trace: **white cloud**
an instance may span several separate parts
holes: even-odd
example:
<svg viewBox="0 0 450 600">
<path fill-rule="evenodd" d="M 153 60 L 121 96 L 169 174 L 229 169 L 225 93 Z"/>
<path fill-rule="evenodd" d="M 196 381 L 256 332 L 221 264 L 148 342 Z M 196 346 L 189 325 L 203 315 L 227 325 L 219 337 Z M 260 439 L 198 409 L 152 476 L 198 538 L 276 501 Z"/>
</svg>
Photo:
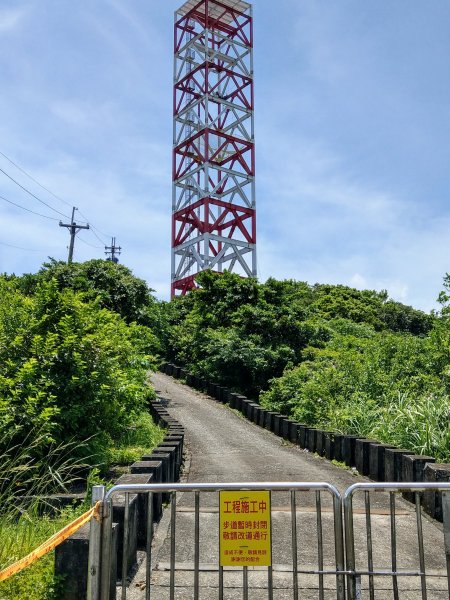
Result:
<svg viewBox="0 0 450 600">
<path fill-rule="evenodd" d="M 404 60 L 396 54 L 395 37 L 386 37 L 383 10 L 394 9 L 354 0 L 332 8 L 312 1 L 281 0 L 281 8 L 266 2 L 256 7 L 257 48 L 255 65 L 257 76 L 256 136 L 257 142 L 258 255 L 261 280 L 271 276 L 388 290 L 392 297 L 423 308 L 431 308 L 450 263 L 448 202 L 438 202 L 448 194 L 448 170 L 444 162 L 450 136 L 432 126 L 435 110 L 427 110 L 427 120 L 413 110 L 412 100 L 424 108 L 399 71 L 412 68 L 414 85 L 428 91 L 437 108 L 447 106 L 442 67 L 436 71 L 440 87 L 425 84 L 419 75 L 424 64 L 431 83 L 435 57 L 449 56 L 422 43 Z M 71 20 L 65 17 L 66 2 L 33 1 L 26 5 L 43 7 L 24 22 L 25 10 L 0 10 L 0 32 L 14 31 L 23 23 L 29 29 L 5 40 L 0 67 L 2 82 L 0 137 L 1 149 L 69 203 L 74 204 L 106 235 L 115 235 L 123 250 L 121 260 L 157 289 L 159 295 L 167 298 L 170 273 L 172 11 L 182 2 L 154 3 L 105 0 L 87 5 L 71 4 Z M 68 234 L 56 224 L 17 212 L 10 213 L 0 204 L 3 227 L 0 241 L 43 251 L 29 254 L 0 247 L 0 270 L 33 271 L 48 254 L 66 259 Z M 102 245 L 90 231 L 81 236 L 101 248 L 92 248 L 77 240 L 76 256 L 81 260 L 104 255 Z M 407 159 L 410 147 L 432 138 L 433 152 L 420 151 L 418 160 Z M 435 37 L 448 44 L 447 30 L 428 27 Z M 9 198 L 15 187 L 0 179 L 1 192 Z M 433 18 L 430 12 L 416 6 L 408 13 Z M 411 40 L 428 28 L 415 29 L 406 21 Z M 34 201 L 18 192 L 17 202 L 32 206 Z M 372 18 L 379 9 L 381 14 L 377 27 Z M 71 209 L 49 199 L 64 212 Z"/>
<path fill-rule="evenodd" d="M 51 112 L 60 119 L 66 122 L 67 125 L 73 127 L 88 127 L 98 129 L 105 129 L 112 124 L 118 115 L 114 114 L 117 112 L 112 102 L 106 102 L 102 104 L 91 104 L 87 102 L 72 100 L 60 100 L 49 105 Z"/>
<path fill-rule="evenodd" d="M 4 9 L 0 8 L 0 33 L 7 32 L 14 30 L 21 22 L 27 13 L 27 12 L 24 8 L 14 9 Z"/>
</svg>

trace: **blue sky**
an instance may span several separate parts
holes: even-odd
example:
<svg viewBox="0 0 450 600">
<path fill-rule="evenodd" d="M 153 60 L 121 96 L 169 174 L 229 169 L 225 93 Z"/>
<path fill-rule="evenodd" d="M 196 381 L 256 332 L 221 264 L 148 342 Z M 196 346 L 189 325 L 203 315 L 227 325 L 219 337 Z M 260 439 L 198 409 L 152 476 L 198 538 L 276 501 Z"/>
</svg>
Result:
<svg viewBox="0 0 450 600">
<path fill-rule="evenodd" d="M 342 283 L 360 288 L 387 289 L 393 298 L 426 310 L 434 308 L 444 274 L 450 270 L 450 34 L 450 3 L 446 0 L 342 0 L 338 2 L 311 0 L 255 0 L 255 63 L 259 277 L 293 278 L 310 282 Z M 101 241 L 91 232 L 80 232 L 75 248 L 75 260 L 103 257 L 103 246 L 113 234 L 123 248 L 122 261 L 150 284 L 161 298 L 169 297 L 170 261 L 173 12 L 181 2 L 149 0 L 0 0 L 0 150 L 68 204 L 48 194 L 0 155 L 0 168 L 66 216 L 74 204 L 96 228 Z M 47 256 L 66 259 L 69 233 L 58 225 L 59 215 L 36 201 L 0 172 L 0 196 L 58 220 L 52 221 L 23 211 L 0 199 L 0 271 L 23 273 L 37 270 Z"/>
</svg>

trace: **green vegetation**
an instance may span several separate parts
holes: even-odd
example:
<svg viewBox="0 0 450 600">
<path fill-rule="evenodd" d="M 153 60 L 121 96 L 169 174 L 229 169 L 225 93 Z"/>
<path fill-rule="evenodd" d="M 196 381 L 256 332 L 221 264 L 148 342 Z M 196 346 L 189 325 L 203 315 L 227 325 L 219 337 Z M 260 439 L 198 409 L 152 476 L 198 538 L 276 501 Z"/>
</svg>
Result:
<svg viewBox="0 0 450 600">
<path fill-rule="evenodd" d="M 33 513 L 28 512 L 15 521 L 8 519 L 4 516 L 0 516 L 0 569 L 4 568 L 25 556 L 54 534 L 72 521 L 84 511 L 81 507 L 77 509 L 67 509 L 55 518 L 39 517 Z M 55 580 L 54 573 L 54 552 L 48 554 L 20 573 L 0 584 L 0 598 L 7 600 L 55 600 L 59 599 L 58 588 L 64 582 Z"/>
<path fill-rule="evenodd" d="M 450 276 L 446 277 L 440 300 L 443 307 L 440 315 L 429 315 L 389 299 L 385 292 L 361 291 L 343 286 L 311 285 L 301 282 L 268 280 L 264 285 L 226 273 L 222 276 L 208 272 L 197 277 L 201 288 L 185 298 L 177 299 L 166 308 L 170 326 L 168 359 L 184 365 L 195 374 L 259 399 L 263 405 L 315 426 L 372 437 L 450 461 L 450 410 L 449 393 L 450 371 Z"/>
<path fill-rule="evenodd" d="M 58 489 L 65 489 L 75 479 L 90 472 L 88 485 L 105 475 L 109 467 L 134 461 L 160 441 L 164 433 L 150 419 L 146 406 L 154 393 L 147 381 L 148 373 L 162 357 L 186 367 L 191 372 L 260 400 L 263 405 L 312 425 L 375 438 L 450 461 L 450 276 L 445 277 L 441 313 L 429 315 L 389 299 L 385 292 L 360 291 L 347 287 L 270 279 L 264 284 L 227 273 L 220 275 L 208 271 L 198 276 L 199 290 L 169 303 L 156 301 L 147 285 L 123 266 L 100 260 L 71 265 L 51 260 L 36 274 L 21 276 L 0 276 L 0 449 L 0 567 L 20 557 L 74 516 L 70 511 L 53 520 L 37 517 L 36 503 L 29 505 L 18 500 L 26 494 L 39 498 Z M 57 597 L 50 557 L 0 587 L 0 596 L 12 600 L 25 597 L 51 599 Z"/>
<path fill-rule="evenodd" d="M 84 272 L 78 264 L 70 267 L 55 264 L 41 271 L 40 275 L 21 278 L 0 277 L 0 427 L 3 434 L 0 443 L 0 452 L 4 452 L 4 440 L 9 439 L 13 445 L 19 445 L 34 432 L 39 431 L 40 449 L 33 445 L 34 456 L 45 456 L 49 445 L 65 443 L 71 440 L 85 442 L 79 447 L 85 457 L 90 457 L 93 463 L 102 462 L 111 447 L 123 444 L 121 440 L 146 412 L 147 403 L 154 393 L 147 383 L 147 371 L 155 368 L 159 342 L 151 328 L 131 320 L 132 316 L 150 315 L 149 292 L 144 293 L 145 284 L 133 277 L 124 268 L 104 261 L 92 261 L 84 265 Z M 117 269 L 120 294 L 112 294 L 113 269 Z M 127 284 L 134 299 L 133 304 L 125 302 Z M 100 262 L 104 264 L 105 272 L 102 280 Z M 114 311 L 104 307 L 115 302 Z M 49 274 L 53 269 L 56 277 L 50 278 Z M 100 281 L 105 287 L 102 294 Z M 119 312 L 124 312 L 128 322 Z"/>
<path fill-rule="evenodd" d="M 151 451 L 165 433 L 154 424 L 148 412 L 148 401 L 155 395 L 148 383 L 148 370 L 155 369 L 162 336 L 158 329 L 161 318 L 161 306 L 152 296 L 145 282 L 134 277 L 127 268 L 104 261 L 96 261 L 70 266 L 52 261 L 36 275 L 0 277 L 0 517 L 0 569 L 25 555 L 87 508 L 86 506 L 65 511 L 52 519 L 40 516 L 45 495 L 66 490 L 74 483 L 87 476 L 88 488 L 114 465 L 128 463 Z M 59 596 L 53 574 L 53 553 L 0 585 L 0 597 L 5 599 L 56 600 Z"/>
<path fill-rule="evenodd" d="M 87 509 L 87 503 L 75 509 L 67 509 L 51 519 L 40 515 L 46 495 L 60 488 L 69 486 L 78 476 L 79 470 L 85 466 L 81 461 L 73 458 L 75 443 L 49 445 L 46 458 L 38 458 L 41 449 L 46 440 L 45 434 L 32 433 L 18 445 L 13 444 L 14 433 L 11 429 L 5 432 L 5 439 L 1 440 L 4 449 L 0 457 L 1 470 L 0 479 L 0 570 L 12 564 L 34 550 L 48 538 Z M 51 553 L 20 573 L 0 584 L 0 598 L 10 600 L 21 600 L 25 598 L 32 600 L 57 600 L 58 582 L 54 581 L 53 570 L 54 553 Z"/>
</svg>

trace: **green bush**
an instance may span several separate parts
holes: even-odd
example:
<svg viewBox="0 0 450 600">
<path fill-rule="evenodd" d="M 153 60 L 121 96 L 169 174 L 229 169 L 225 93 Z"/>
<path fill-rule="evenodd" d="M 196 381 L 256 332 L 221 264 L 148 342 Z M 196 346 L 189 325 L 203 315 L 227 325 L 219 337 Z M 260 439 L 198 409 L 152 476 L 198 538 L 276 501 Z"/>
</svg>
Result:
<svg viewBox="0 0 450 600">
<path fill-rule="evenodd" d="M 168 359 L 184 365 L 195 374 L 228 386 L 256 398 L 262 390 L 266 390 L 271 379 L 281 376 L 285 369 L 298 366 L 307 360 L 311 348 L 321 349 L 327 346 L 336 334 L 357 331 L 357 337 L 363 331 L 366 336 L 381 332 L 400 332 L 423 336 L 429 331 L 434 321 L 433 317 L 388 299 L 386 292 L 360 291 L 343 286 L 319 285 L 311 286 L 304 282 L 268 280 L 265 284 L 259 284 L 253 279 L 245 279 L 227 272 L 221 274 L 205 271 L 196 278 L 200 288 L 185 298 L 178 298 L 162 308 L 170 325 L 168 340 L 164 345 Z"/>
<path fill-rule="evenodd" d="M 121 435 L 133 421 L 136 414 L 141 413 L 154 393 L 147 383 L 147 371 L 155 366 L 155 360 L 151 353 L 155 347 L 155 337 L 147 327 L 126 323 L 119 315 L 99 306 L 97 301 L 87 302 L 83 295 L 68 289 L 60 291 L 54 280 L 38 284 L 33 298 L 24 296 L 10 282 L 0 281 L 0 430 L 14 432 L 13 443 L 19 443 L 31 432 L 37 430 L 43 443 L 42 453 L 51 442 L 57 444 L 71 440 L 91 440 L 81 448 L 84 454 L 98 453 Z"/>
</svg>

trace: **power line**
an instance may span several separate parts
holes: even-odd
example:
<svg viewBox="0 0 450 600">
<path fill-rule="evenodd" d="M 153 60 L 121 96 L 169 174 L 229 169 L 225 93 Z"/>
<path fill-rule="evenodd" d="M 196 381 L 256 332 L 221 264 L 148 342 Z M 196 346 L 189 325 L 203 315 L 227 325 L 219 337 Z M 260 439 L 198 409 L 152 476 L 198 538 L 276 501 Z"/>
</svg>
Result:
<svg viewBox="0 0 450 600">
<path fill-rule="evenodd" d="M 0 155 L 2 156 L 21 172 L 27 176 L 31 180 L 48 193 L 55 198 L 68 206 L 72 207 L 72 204 L 68 202 L 53 192 L 48 188 L 42 184 L 19 165 L 4 153 L 0 151 Z M 37 197 L 22 186 L 1 169 L 0 170 L 19 186 L 41 202 L 59 214 L 69 219 L 68 215 L 61 213 Z M 100 239 L 100 237 L 95 234 L 94 230 L 107 238 L 112 237 L 103 232 L 89 223 L 92 230 L 92 232 L 103 245 L 106 243 L 104 239 Z M 86 224 L 90 220 L 78 209 L 79 214 L 86 220 Z"/>
<path fill-rule="evenodd" d="M 72 205 L 68 202 L 55 194 L 53 192 L 43 185 L 10 158 L 2 152 L 0 150 L 0 155 L 6 159 L 14 166 L 31 180 L 44 190 L 54 197 L 54 198 L 71 207 Z"/>
<path fill-rule="evenodd" d="M 92 231 L 92 232 L 97 239 L 104 245 L 106 245 L 106 242 L 100 238 L 94 230 L 93 228 Z"/>
<path fill-rule="evenodd" d="M 32 249 L 28 249 L 13 245 L 6 243 L 0 241 L 0 245 L 6 246 L 12 248 L 21 250 L 29 252 L 41 252 L 41 250 Z"/>
<path fill-rule="evenodd" d="M 86 216 L 86 215 L 83 214 L 82 211 L 78 210 L 79 214 L 83 217 L 84 217 L 87 223 L 88 221 L 94 234 L 101 243 L 105 244 L 105 241 L 99 238 L 94 232 L 94 230 L 98 232 L 100 234 L 108 238 L 108 237 L 112 237 L 107 234 L 103 232 L 96 227 L 92 225 L 92 224 Z"/>
<path fill-rule="evenodd" d="M 16 203 L 0 195 L 0 199 L 19 208 L 36 215 L 47 219 L 55 221 L 59 221 L 59 219 L 45 215 L 42 214 L 27 208 Z"/>
<path fill-rule="evenodd" d="M 2 156 L 21 172 L 40 187 L 56 199 L 69 206 L 72 205 L 43 185 L 4 153 L 0 151 L 0 155 Z M 41 203 L 49 208 L 58 214 L 67 218 L 71 218 L 69 216 L 59 211 L 41 199 L 23 186 L 5 171 L 0 168 L 0 171 L 23 190 Z M 98 235 L 99 234 L 108 238 L 109 236 L 94 226 L 90 222 L 88 225 L 89 219 L 78 209 L 79 214 L 86 220 L 87 226 L 82 228 L 91 230 L 93 234 L 102 245 L 105 246 L 107 242 Z M 58 221 L 58 219 L 43 215 L 19 205 L 0 196 L 0 198 L 24 210 L 42 217 Z M 89 243 L 84 240 L 80 240 L 84 243 L 98 249 L 102 249 L 99 247 Z"/>
<path fill-rule="evenodd" d="M 2 169 L 0 167 L 0 171 L 23 190 L 42 204 L 46 206 L 58 214 L 67 218 L 71 218 L 66 215 L 62 213 L 47 203 L 42 200 L 37 196 L 23 186 L 17 181 Z"/>
<path fill-rule="evenodd" d="M 103 251 L 103 247 L 102 246 L 98 246 L 90 243 L 85 240 L 79 236 L 78 235 L 78 240 L 90 247 L 97 249 L 102 249 Z"/>
</svg>

